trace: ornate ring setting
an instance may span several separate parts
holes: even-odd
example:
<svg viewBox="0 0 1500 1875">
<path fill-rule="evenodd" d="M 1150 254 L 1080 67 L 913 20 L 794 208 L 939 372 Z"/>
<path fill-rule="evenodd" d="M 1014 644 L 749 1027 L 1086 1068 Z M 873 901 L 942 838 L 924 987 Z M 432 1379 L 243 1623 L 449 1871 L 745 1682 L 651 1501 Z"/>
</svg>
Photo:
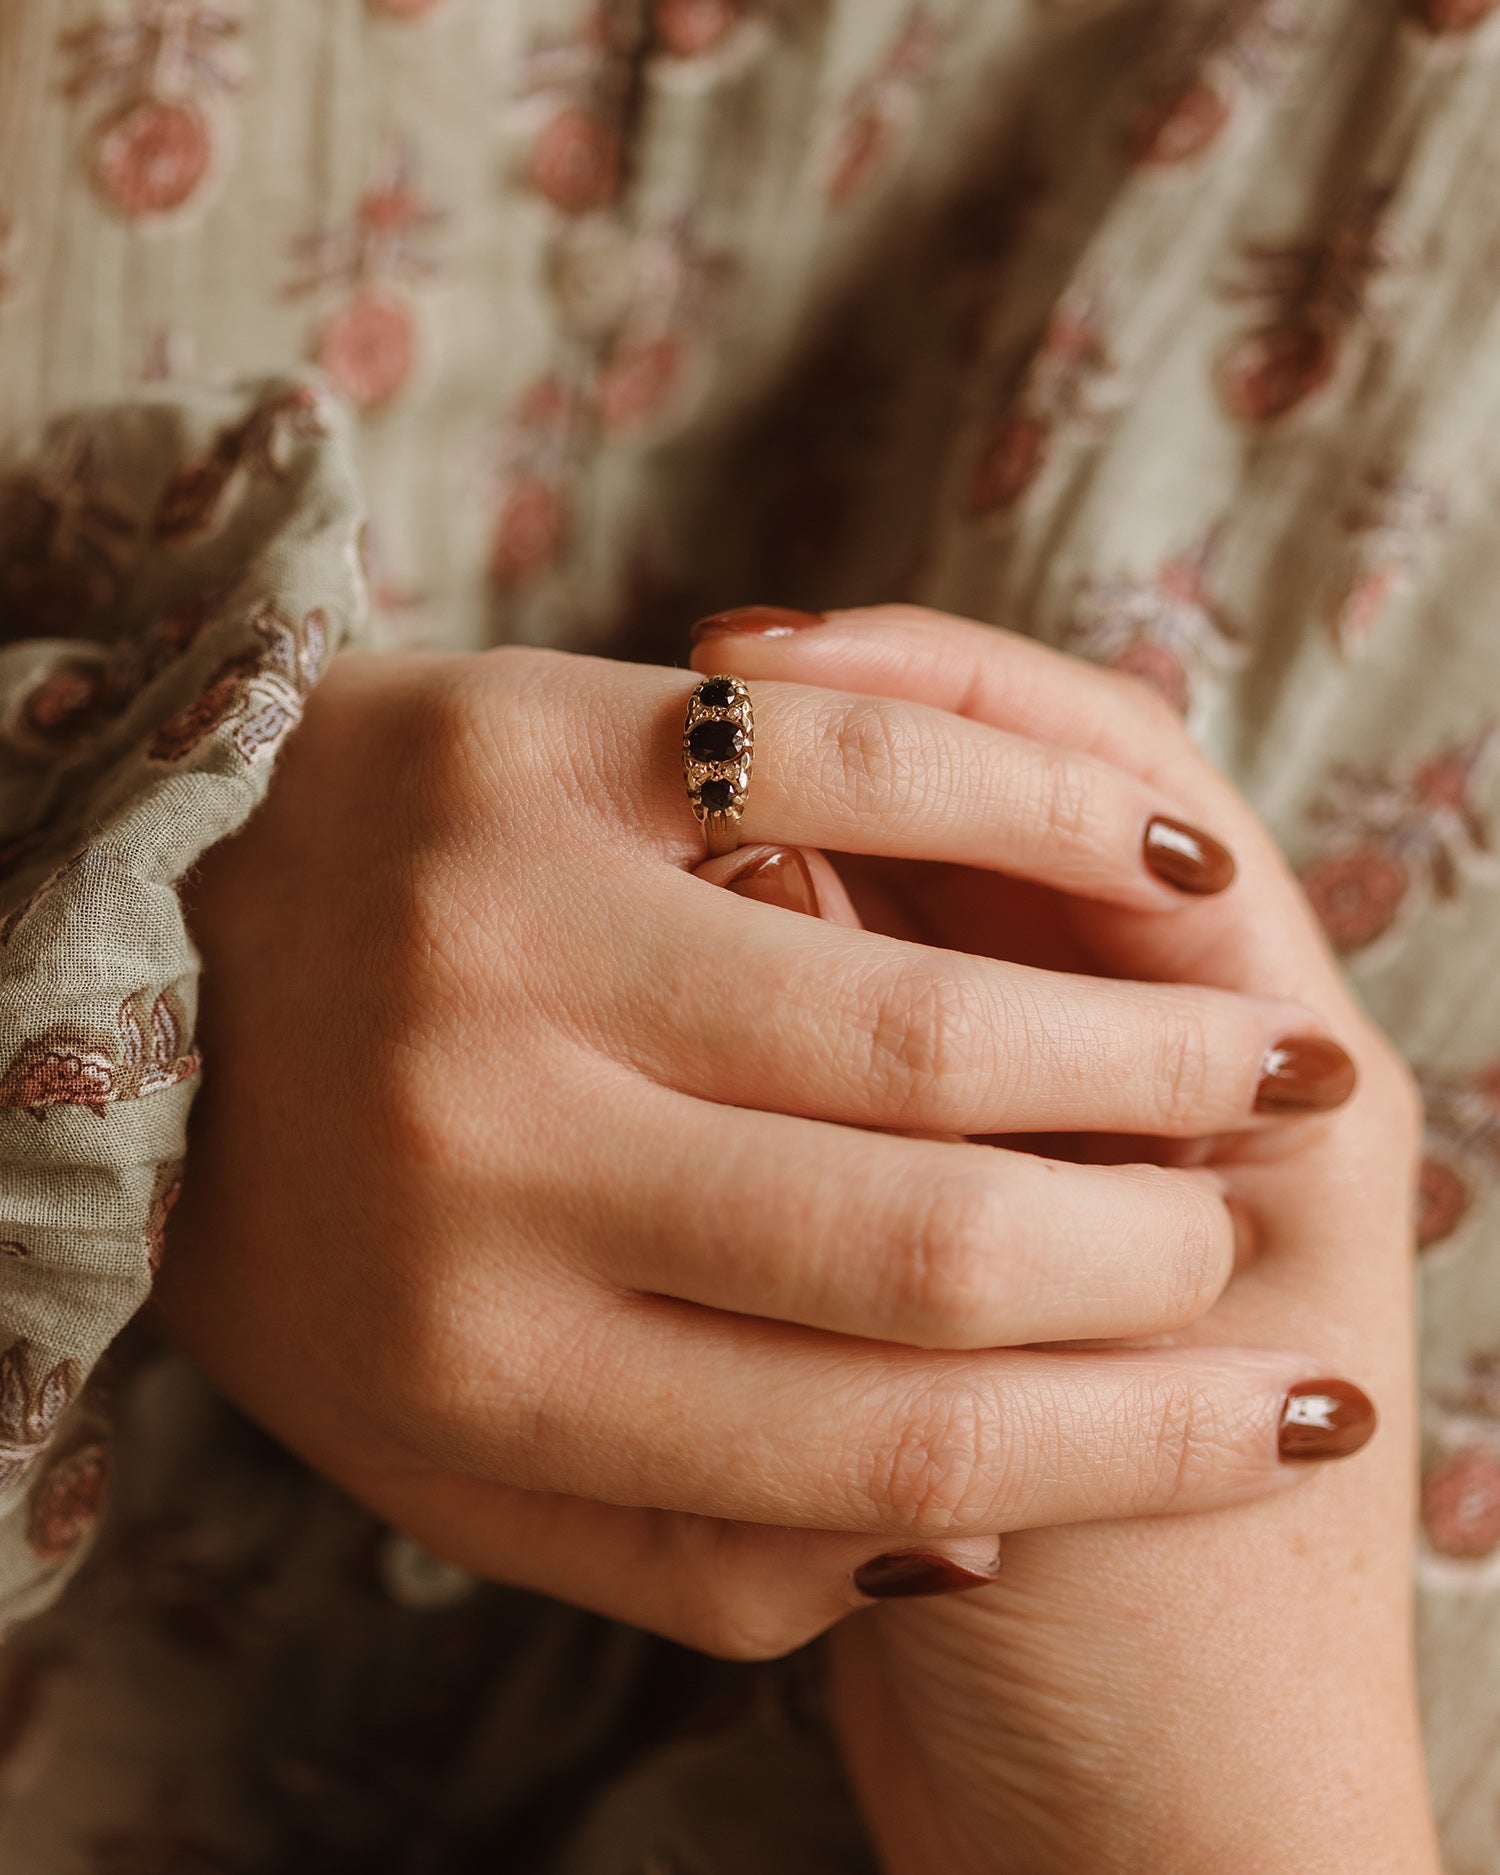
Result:
<svg viewBox="0 0 1500 1875">
<path fill-rule="evenodd" d="M 739 678 L 716 675 L 700 682 L 689 699 L 683 735 L 684 778 L 693 812 L 705 832 L 710 856 L 731 852 L 739 845 L 739 826 L 747 798 L 753 751 L 753 712 L 748 688 Z"/>
</svg>

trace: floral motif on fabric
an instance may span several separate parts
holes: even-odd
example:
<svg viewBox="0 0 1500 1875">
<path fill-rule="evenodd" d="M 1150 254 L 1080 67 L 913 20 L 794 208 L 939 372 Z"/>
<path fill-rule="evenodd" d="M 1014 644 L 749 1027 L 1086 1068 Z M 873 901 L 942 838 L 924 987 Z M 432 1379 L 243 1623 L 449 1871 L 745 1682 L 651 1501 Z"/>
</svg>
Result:
<svg viewBox="0 0 1500 1875">
<path fill-rule="evenodd" d="M 35 1557 L 52 1565 L 66 1561 L 92 1533 L 103 1511 L 108 1485 L 108 1448 L 102 1440 L 94 1439 L 56 1457 L 44 1470 L 32 1490 L 27 1509 L 26 1540 Z"/>
<path fill-rule="evenodd" d="M 1056 304 L 1016 391 L 983 433 L 970 484 L 970 511 L 978 518 L 1006 516 L 1038 482 L 1059 444 L 1070 437 L 1086 439 L 1101 435 L 1106 419 L 1123 401 L 1123 386 L 1106 339 L 1106 309 L 1102 292 L 1095 286 L 1082 284 L 1069 290 Z"/>
<path fill-rule="evenodd" d="M 61 439 L 41 466 L 0 477 L 0 637 L 84 637 L 117 594 L 140 533 L 136 512 L 108 476 L 97 440 L 80 426 Z"/>
<path fill-rule="evenodd" d="M 30 1468 L 79 1390 L 79 1372 L 72 1360 L 59 1361 L 43 1374 L 35 1372 L 32 1345 L 23 1338 L 12 1344 L 0 1358 L 0 1490 L 6 1489 Z"/>
<path fill-rule="evenodd" d="M 392 144 L 372 185 L 361 195 L 352 218 L 343 224 L 303 236 L 294 249 L 298 272 L 285 291 L 292 297 L 337 294 L 339 303 L 320 329 L 312 354 L 339 391 L 358 409 L 370 412 L 388 403 L 408 382 L 417 361 L 417 314 L 407 288 L 432 276 L 439 267 L 428 240 L 446 218 L 417 187 L 415 151 L 405 138 Z"/>
<path fill-rule="evenodd" d="M 1434 1390 L 1429 1401 L 1427 1450 L 1421 1492 L 1424 1576 L 1431 1583 L 1457 1587 L 1476 1586 L 1500 1576 L 1500 1356 L 1490 1353 L 1471 1358 L 1460 1387 Z"/>
<path fill-rule="evenodd" d="M 1418 1243 L 1423 1250 L 1454 1240 L 1469 1215 L 1479 1192 L 1500 1178 L 1500 1060 L 1486 1064 L 1474 1074 L 1461 1077 L 1418 1076 L 1426 1112 L 1426 1147 L 1419 1190 Z"/>
<path fill-rule="evenodd" d="M 1422 26 L 1435 35 L 1441 36 L 1471 34 L 1500 14 L 1500 0 L 1408 0 L 1410 13 Z"/>
<path fill-rule="evenodd" d="M 1210 593 L 1210 573 L 1221 530 L 1215 529 L 1191 551 L 1168 558 L 1148 577 L 1092 582 L 1083 588 L 1063 640 L 1063 647 L 1108 667 L 1143 679 L 1184 717 L 1201 700 L 1205 679 L 1222 675 L 1245 661 L 1244 635 Z"/>
<path fill-rule="evenodd" d="M 552 569 L 563 555 L 570 524 L 570 488 L 577 463 L 585 452 L 588 418 L 584 397 L 555 373 L 534 382 L 497 438 L 494 455 L 498 498 L 487 563 L 490 582 L 502 591 L 518 587 Z"/>
<path fill-rule="evenodd" d="M 261 645 L 232 655 L 217 668 L 201 695 L 161 724 L 146 751 L 151 760 L 168 764 L 183 761 L 222 728 L 229 728 L 231 744 L 247 764 L 273 753 L 301 717 L 303 699 L 321 675 L 329 654 L 330 639 L 326 614 L 317 607 L 296 624 L 267 603 L 250 622 Z"/>
<path fill-rule="evenodd" d="M 1412 765 L 1376 772 L 1345 769 L 1335 774 L 1311 813 L 1326 835 L 1322 852 L 1302 873 L 1302 883 L 1332 943 L 1344 954 L 1360 950 L 1391 930 L 1403 909 L 1419 890 L 1446 902 L 1458 898 L 1466 877 L 1482 868 L 1493 848 L 1489 827 L 1476 802 L 1480 786 L 1500 739 L 1492 727 Z"/>
<path fill-rule="evenodd" d="M 201 1064 L 197 1050 L 190 1045 L 180 1006 L 171 991 L 154 994 L 147 988 L 120 1003 L 114 1034 L 88 1032 L 71 1024 L 57 1025 L 22 1045 L 0 1079 L 0 1107 L 24 1110 L 40 1123 L 54 1107 L 82 1106 L 102 1119 L 110 1104 L 163 1092 L 194 1076 Z"/>
<path fill-rule="evenodd" d="M 61 45 L 73 68 L 65 90 L 71 98 L 101 97 L 109 107 L 91 128 L 90 165 L 94 183 L 105 201 L 122 215 L 138 219 L 177 211 L 199 195 L 214 169 L 225 132 L 216 101 L 242 84 L 247 73 L 231 44 L 242 29 L 238 13 L 208 0 L 133 0 L 128 8 L 65 34 Z"/>
<path fill-rule="evenodd" d="M 287 470 L 293 443 L 327 435 L 327 414 L 323 399 L 312 385 L 295 385 L 268 396 L 241 421 L 220 429 L 207 453 L 185 464 L 169 481 L 158 503 L 151 530 L 156 541 L 173 542 L 211 530 L 220 522 L 238 479 L 280 481 Z"/>
<path fill-rule="evenodd" d="M 1352 563 L 1334 598 L 1331 621 L 1336 643 L 1344 655 L 1355 656 L 1362 652 L 1389 605 L 1411 586 L 1431 540 L 1450 524 L 1450 510 L 1446 490 L 1439 484 L 1391 469 L 1379 468 L 1367 475 L 1359 500 L 1344 516 L 1344 529 L 1350 541 Z"/>
<path fill-rule="evenodd" d="M 1245 274 L 1226 289 L 1227 296 L 1253 306 L 1255 322 L 1221 357 L 1217 372 L 1218 392 L 1229 415 L 1249 426 L 1265 425 L 1292 414 L 1333 382 L 1354 329 L 1372 317 L 1374 284 L 1397 263 L 1398 253 L 1384 226 L 1395 187 L 1383 184 L 1364 187 L 1318 238 L 1290 245 L 1256 244 L 1245 249 Z"/>
<path fill-rule="evenodd" d="M 640 10 L 626 0 L 604 0 L 588 10 L 580 26 L 568 34 L 538 36 L 521 59 L 514 114 L 516 129 L 525 144 L 524 175 L 526 185 L 564 215 L 579 215 L 610 207 L 618 199 L 623 179 L 625 140 L 636 80 L 635 60 L 643 45 Z"/>
<path fill-rule="evenodd" d="M 913 8 L 877 66 L 837 107 L 824 153 L 824 189 L 830 204 L 841 208 L 871 189 L 880 178 L 888 174 L 909 144 L 921 114 L 925 93 L 938 77 L 946 36 L 935 10 L 921 3 Z"/>
<path fill-rule="evenodd" d="M 1143 100 L 1127 126 L 1126 149 L 1133 162 L 1150 166 L 1170 166 L 1191 161 L 1218 143 L 1244 97 L 1276 91 L 1283 85 L 1305 30 L 1305 0 L 1229 0 L 1228 4 L 1208 4 L 1182 16 L 1170 31 Z"/>
<path fill-rule="evenodd" d="M 656 46 L 674 57 L 685 59 L 699 58 L 719 50 L 743 22 L 750 8 L 747 0 L 652 0 L 651 23 Z"/>
<path fill-rule="evenodd" d="M 196 642 L 204 631 L 222 617 L 228 593 L 214 591 L 115 644 L 108 652 L 93 652 L 59 660 L 34 688 L 20 696 L 11 733 L 17 740 L 56 750 L 71 747 L 96 736 L 126 713 L 140 695 Z M 9 940 L 10 920 L 0 927 L 0 946 Z"/>
<path fill-rule="evenodd" d="M 367 0 L 370 10 L 377 15 L 401 21 L 412 21 L 424 18 L 437 10 L 444 0 Z"/>
</svg>

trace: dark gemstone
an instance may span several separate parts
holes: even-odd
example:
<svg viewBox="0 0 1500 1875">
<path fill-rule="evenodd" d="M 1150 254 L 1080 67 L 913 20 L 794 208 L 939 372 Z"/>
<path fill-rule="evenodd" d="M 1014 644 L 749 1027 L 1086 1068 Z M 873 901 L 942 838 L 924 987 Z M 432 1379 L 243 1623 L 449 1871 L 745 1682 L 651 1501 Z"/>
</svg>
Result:
<svg viewBox="0 0 1500 1875">
<path fill-rule="evenodd" d="M 690 731 L 688 741 L 689 753 L 695 761 L 712 764 L 727 763 L 737 759 L 744 747 L 744 734 L 733 722 L 715 719 L 701 720 Z"/>
<path fill-rule="evenodd" d="M 722 813 L 728 811 L 733 801 L 733 786 L 728 780 L 714 779 L 705 782 L 700 791 L 700 801 L 705 811 L 711 813 Z"/>
<path fill-rule="evenodd" d="M 733 684 L 727 679 L 718 678 L 705 681 L 699 688 L 698 695 L 702 707 L 712 709 L 727 709 L 733 705 L 736 695 Z"/>
</svg>

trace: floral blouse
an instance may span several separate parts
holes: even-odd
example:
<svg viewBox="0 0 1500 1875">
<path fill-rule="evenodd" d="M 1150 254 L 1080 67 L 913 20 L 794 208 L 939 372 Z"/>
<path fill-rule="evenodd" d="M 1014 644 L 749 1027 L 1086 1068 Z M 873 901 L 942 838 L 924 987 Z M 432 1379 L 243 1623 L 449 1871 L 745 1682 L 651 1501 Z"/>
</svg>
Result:
<svg viewBox="0 0 1500 1875">
<path fill-rule="evenodd" d="M 199 854 L 251 813 L 304 699 L 340 642 L 468 646 L 511 639 L 681 659 L 689 619 L 748 599 L 811 606 L 905 596 L 1030 632 L 1159 687 L 1277 829 L 1361 994 L 1412 1059 L 1428 1098 L 1418 1245 L 1427 1387 L 1419 1593 L 1425 1714 L 1437 1807 L 1452 1875 L 1500 1875 L 1500 780 L 1500 637 L 1494 621 L 1500 442 L 1500 0 L 20 0 L 0 10 L 0 1617 L 0 1864 L 20 1875 L 175 1875 L 548 1868 L 562 1875 L 853 1875 L 870 1867 L 802 1674 L 717 1667 L 625 1629 L 467 1578 L 375 1523 L 234 1412 L 138 1322 L 177 1188 L 196 1077 L 196 965 L 174 887 Z"/>
</svg>

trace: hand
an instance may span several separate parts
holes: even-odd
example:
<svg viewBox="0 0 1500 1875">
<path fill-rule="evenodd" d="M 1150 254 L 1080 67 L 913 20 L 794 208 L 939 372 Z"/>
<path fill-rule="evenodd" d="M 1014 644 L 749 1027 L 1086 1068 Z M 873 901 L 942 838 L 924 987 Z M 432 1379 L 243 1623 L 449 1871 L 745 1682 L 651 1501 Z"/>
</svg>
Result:
<svg viewBox="0 0 1500 1875">
<path fill-rule="evenodd" d="M 1234 1227 L 1215 1176 L 1194 1171 L 1080 1166 L 861 1129 L 939 1133 L 1097 1129 L 1180 1136 L 1277 1124 L 1254 1113 L 1269 1051 L 1312 1019 L 1281 999 L 1067 977 L 904 944 L 755 903 L 691 876 L 703 848 L 679 779 L 686 675 L 517 649 L 475 657 L 344 657 L 314 694 L 259 814 L 205 863 L 188 912 L 204 961 L 200 1030 L 208 1063 L 157 1296 L 163 1323 L 235 1400 L 340 1485 L 447 1559 L 729 1654 L 778 1653 L 862 1603 L 854 1571 L 885 1553 L 931 1543 L 981 1581 L 1001 1530 L 1223 1503 L 1290 1484 L 1276 1446 L 1287 1389 L 1318 1371 L 1299 1352 L 1146 1350 L 1123 1356 L 1009 1351 L 1019 1342 L 1178 1329 L 1212 1306 L 1234 1261 Z M 769 683 L 756 688 L 758 758 L 744 834 L 1005 867 L 1168 925 L 1192 903 L 1142 863 L 1142 829 L 1184 803 L 1114 766 L 931 712 Z M 889 764 L 915 720 L 929 739 L 921 771 Z"/>
<path fill-rule="evenodd" d="M 1168 1340 L 1177 1349 L 1290 1339 L 1316 1353 L 1325 1372 L 1356 1371 L 1380 1404 L 1381 1434 L 1349 1465 L 1321 1473 L 1305 1491 L 1177 1521 L 1105 1523 L 1008 1537 L 1001 1579 L 976 1596 L 886 1608 L 846 1624 L 832 1639 L 835 1701 L 845 1753 L 890 1875 L 1080 1875 L 1348 1875 L 1427 1875 L 1436 1869 L 1412 1691 L 1409 1604 L 1414 1452 L 1411 1201 L 1420 1127 L 1406 1071 L 1350 999 L 1295 883 L 1256 819 L 1145 688 L 988 628 L 896 607 L 834 616 L 818 630 L 710 634 L 696 662 L 764 684 L 792 680 L 947 707 L 1007 732 L 1083 749 L 1188 802 L 1233 845 L 1241 870 L 1232 889 L 1168 920 L 1032 892 L 1022 914 L 1014 888 L 969 870 L 923 880 L 910 870 L 860 862 L 860 894 L 868 917 L 925 918 L 941 943 L 991 952 L 1044 939 L 1075 968 L 1297 997 L 1358 1057 L 1360 1089 L 1338 1113 L 1277 1131 L 1205 1139 L 1195 1150 L 1244 1210 L 1252 1251 L 1214 1310 Z M 1052 1142 L 1052 1151 L 1098 1152 L 1097 1138 Z"/>
</svg>

